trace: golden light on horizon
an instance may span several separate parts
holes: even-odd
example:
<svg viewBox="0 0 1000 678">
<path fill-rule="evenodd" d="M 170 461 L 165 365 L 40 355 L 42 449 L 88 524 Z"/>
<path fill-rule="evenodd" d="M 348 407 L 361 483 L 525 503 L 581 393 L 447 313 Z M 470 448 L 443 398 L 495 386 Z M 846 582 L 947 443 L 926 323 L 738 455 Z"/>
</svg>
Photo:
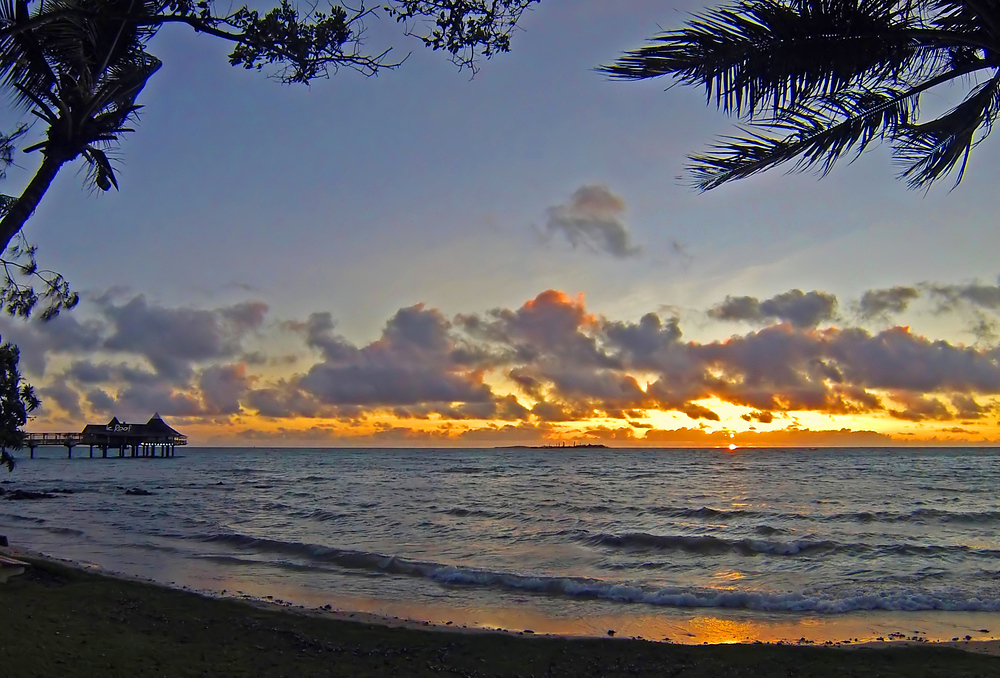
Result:
<svg viewBox="0 0 1000 678">
<path fill-rule="evenodd" d="M 734 451 L 739 448 L 738 447 L 736 444 L 733 443 L 729 444 L 728 448 L 730 451 Z"/>
</svg>

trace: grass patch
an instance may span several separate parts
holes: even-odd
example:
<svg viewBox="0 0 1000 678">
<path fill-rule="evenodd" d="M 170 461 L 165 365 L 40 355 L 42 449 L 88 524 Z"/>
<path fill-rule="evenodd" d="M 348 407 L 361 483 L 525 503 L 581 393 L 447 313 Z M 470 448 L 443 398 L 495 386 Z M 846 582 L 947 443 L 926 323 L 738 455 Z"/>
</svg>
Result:
<svg viewBox="0 0 1000 678">
<path fill-rule="evenodd" d="M 518 676 L 555 677 L 660 676 L 702 678 L 785 676 L 828 678 L 1000 677 L 1000 659 L 945 648 L 915 647 L 845 651 L 818 647 L 752 645 L 697 647 L 628 640 L 576 640 L 496 634 L 463 634 L 393 628 L 301 615 L 289 610 L 263 610 L 238 601 L 219 600 L 139 582 L 123 581 L 46 562 L 37 562 L 25 573 L 0 588 L 0 674 L 6 678 L 69 676 L 89 677 L 216 676 L 248 677 L 367 676 Z"/>
</svg>

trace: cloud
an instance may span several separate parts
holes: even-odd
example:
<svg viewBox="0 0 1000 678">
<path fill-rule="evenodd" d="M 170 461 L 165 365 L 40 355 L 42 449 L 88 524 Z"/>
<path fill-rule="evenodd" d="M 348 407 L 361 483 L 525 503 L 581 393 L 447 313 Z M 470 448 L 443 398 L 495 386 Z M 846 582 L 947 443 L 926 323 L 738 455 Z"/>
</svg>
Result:
<svg viewBox="0 0 1000 678">
<path fill-rule="evenodd" d="M 56 355 L 66 353 L 90 352 L 99 348 L 104 324 L 96 319 L 78 319 L 77 313 L 62 313 L 49 321 L 30 321 L 0 316 L 0 330 L 4 342 L 12 342 L 20 348 L 22 372 L 41 377 L 45 375 L 49 358 Z"/>
<path fill-rule="evenodd" d="M 986 285 L 975 283 L 960 285 L 948 285 L 936 283 L 924 283 L 923 286 L 932 297 L 936 298 L 939 303 L 939 311 L 945 311 L 953 309 L 956 305 L 964 304 L 986 310 L 993 311 L 1000 310 L 1000 285 Z"/>
<path fill-rule="evenodd" d="M 730 297 L 710 311 L 715 317 L 759 322 L 764 326 L 717 341 L 686 339 L 678 316 L 648 311 L 633 320 L 611 319 L 589 311 L 584 297 L 549 289 L 519 305 L 452 317 L 421 303 L 394 312 L 374 339 L 356 344 L 340 335 L 332 313 L 314 312 L 301 321 L 283 323 L 302 343 L 298 360 L 281 365 L 257 338 L 267 309 L 262 303 L 241 304 L 208 310 L 155 305 L 140 296 L 118 301 L 105 299 L 91 308 L 101 322 L 83 317 L 62 328 L 29 327 L 22 332 L 51 347 L 43 356 L 49 372 L 36 386 L 52 406 L 45 415 L 147 417 L 153 412 L 196 420 L 236 421 L 258 415 L 274 420 L 307 417 L 370 430 L 376 422 L 411 420 L 415 428 L 451 429 L 449 441 L 463 430 L 493 421 L 501 431 L 507 423 L 523 433 L 527 428 L 598 422 L 613 432 L 656 411 L 672 412 L 713 428 L 732 407 L 748 423 L 772 425 L 806 411 L 832 415 L 865 415 L 914 422 L 972 421 L 995 417 L 1000 389 L 1000 347 L 968 346 L 922 336 L 906 327 L 890 327 L 876 333 L 860 327 L 823 326 L 835 316 L 837 300 L 831 293 L 792 291 L 761 301 L 751 297 Z M 905 287 L 876 290 L 858 306 L 872 312 L 894 313 L 912 298 Z M 81 336 L 72 339 L 67 329 L 80 330 Z"/>
<path fill-rule="evenodd" d="M 365 347 L 357 348 L 344 343 L 328 341 L 332 327 L 322 318 L 318 329 L 307 335 L 309 341 L 323 349 L 324 360 L 312 366 L 297 382 L 297 387 L 325 405 L 393 406 L 422 403 L 487 402 L 493 398 L 492 390 L 482 382 L 482 372 L 466 360 L 468 352 L 462 350 L 461 343 L 451 331 L 451 323 L 438 311 L 419 304 L 398 311 L 387 323 L 380 338 Z"/>
<path fill-rule="evenodd" d="M 858 304 L 858 316 L 865 320 L 886 319 L 890 316 L 904 312 L 912 301 L 920 297 L 920 292 L 916 287 L 898 286 L 892 288 L 868 290 L 864 293 Z"/>
<path fill-rule="evenodd" d="M 86 399 L 92 410 L 98 413 L 111 413 L 115 405 L 115 399 L 103 389 L 95 388 L 87 393 Z"/>
<path fill-rule="evenodd" d="M 38 389 L 38 394 L 44 405 L 47 409 L 50 401 L 54 403 L 71 418 L 78 419 L 83 416 L 80 394 L 73 388 L 64 382 L 56 382 L 49 386 Z"/>
<path fill-rule="evenodd" d="M 212 366 L 202 371 L 199 377 L 199 385 L 201 393 L 203 412 L 217 414 L 234 414 L 241 411 L 241 402 L 250 388 L 250 381 L 247 376 L 246 367 L 242 364 L 228 364 L 226 365 Z"/>
<path fill-rule="evenodd" d="M 800 327 L 815 327 L 820 324 L 834 319 L 837 303 L 836 296 L 823 292 L 813 291 L 805 293 L 798 289 L 794 289 L 761 302 L 755 297 L 745 296 L 737 297 L 727 296 L 725 301 L 708 310 L 708 315 L 714 319 L 726 321 L 743 321 L 762 324 L 776 319 Z"/>
<path fill-rule="evenodd" d="M 950 399 L 952 405 L 956 410 L 956 414 L 959 419 L 970 420 L 982 419 L 990 413 L 993 407 L 989 406 L 985 406 L 977 402 L 975 398 L 971 396 L 963 394 L 953 394 Z"/>
<path fill-rule="evenodd" d="M 260 302 L 247 302 L 211 310 L 184 308 L 171 308 L 150 304 L 140 294 L 119 307 L 107 300 L 101 309 L 104 317 L 112 323 L 111 334 L 101 343 L 104 349 L 145 357 L 161 375 L 182 382 L 191 377 L 194 363 L 235 357 L 243 352 L 242 343 L 246 336 L 257 330 L 262 323 L 268 307 Z"/>
<path fill-rule="evenodd" d="M 583 186 L 574 193 L 568 202 L 548 209 L 545 230 L 546 238 L 561 235 L 575 248 L 581 245 L 593 251 L 623 258 L 637 255 L 642 250 L 631 242 L 631 236 L 622 218 L 625 212 L 625 201 L 604 185 L 592 184 Z"/>
<path fill-rule="evenodd" d="M 938 420 L 943 421 L 953 419 L 954 415 L 940 399 L 906 392 L 893 394 L 892 399 L 904 407 L 900 410 L 890 409 L 889 414 L 893 417 L 907 421 L 918 422 L 928 420 Z"/>
</svg>

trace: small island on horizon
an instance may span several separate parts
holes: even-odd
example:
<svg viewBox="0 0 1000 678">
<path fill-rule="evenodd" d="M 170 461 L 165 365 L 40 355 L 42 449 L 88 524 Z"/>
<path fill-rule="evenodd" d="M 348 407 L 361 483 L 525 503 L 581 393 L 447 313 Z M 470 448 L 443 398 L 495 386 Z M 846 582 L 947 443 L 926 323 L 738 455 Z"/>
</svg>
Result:
<svg viewBox="0 0 1000 678">
<path fill-rule="evenodd" d="M 575 442 L 570 445 L 563 443 L 559 444 L 533 445 L 527 445 L 521 444 L 515 445 L 497 446 L 492 449 L 609 449 L 608 445 L 597 443 L 579 443 Z"/>
</svg>

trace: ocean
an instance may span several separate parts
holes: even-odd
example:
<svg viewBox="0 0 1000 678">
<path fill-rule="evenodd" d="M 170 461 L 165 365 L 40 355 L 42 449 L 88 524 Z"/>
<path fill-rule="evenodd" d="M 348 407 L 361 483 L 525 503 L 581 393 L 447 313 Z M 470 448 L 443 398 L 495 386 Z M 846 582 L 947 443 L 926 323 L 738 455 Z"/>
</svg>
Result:
<svg viewBox="0 0 1000 678">
<path fill-rule="evenodd" d="M 22 455 L 15 472 L 0 476 L 0 489 L 69 490 L 48 501 L 0 501 L 0 531 L 16 546 L 108 570 L 211 593 L 476 627 L 587 635 L 607 633 L 688 642 L 869 639 L 894 633 L 930 639 L 1000 637 L 1000 450 L 931 448 L 715 450 L 589 449 L 178 449 L 178 457 L 166 459 L 90 459 L 82 447 L 68 461 L 63 448 L 39 448 L 33 461 Z M 151 494 L 126 495 L 133 487 Z"/>
</svg>

